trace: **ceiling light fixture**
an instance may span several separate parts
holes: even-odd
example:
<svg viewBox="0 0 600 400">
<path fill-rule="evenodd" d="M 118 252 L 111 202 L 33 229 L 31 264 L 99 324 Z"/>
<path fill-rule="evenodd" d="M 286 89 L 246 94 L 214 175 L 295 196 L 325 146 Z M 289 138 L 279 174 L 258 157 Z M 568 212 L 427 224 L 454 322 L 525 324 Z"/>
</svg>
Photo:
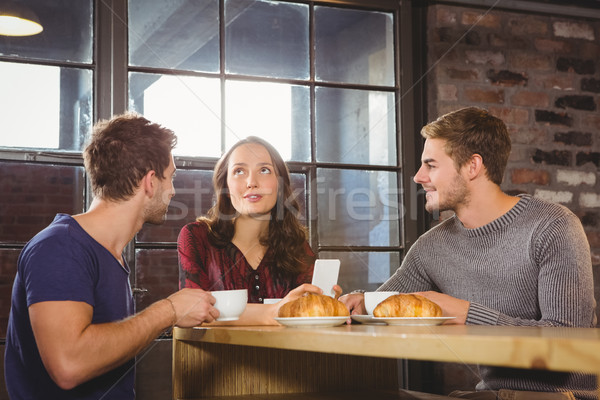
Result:
<svg viewBox="0 0 600 400">
<path fill-rule="evenodd" d="M 29 36 L 38 34 L 44 30 L 36 14 L 28 8 L 20 4 L 3 1 L 0 4 L 0 35 L 13 36 Z"/>
</svg>

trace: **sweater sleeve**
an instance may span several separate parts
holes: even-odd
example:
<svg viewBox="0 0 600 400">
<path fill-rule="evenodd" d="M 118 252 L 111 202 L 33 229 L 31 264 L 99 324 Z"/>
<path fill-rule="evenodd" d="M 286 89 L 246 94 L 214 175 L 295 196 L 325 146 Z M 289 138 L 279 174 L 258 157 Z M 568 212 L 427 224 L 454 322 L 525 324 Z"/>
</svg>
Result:
<svg viewBox="0 0 600 400">
<path fill-rule="evenodd" d="M 421 291 L 427 291 L 431 290 L 440 291 L 427 274 L 424 268 L 422 268 L 422 263 L 419 257 L 419 252 L 424 250 L 420 249 L 420 240 L 417 240 L 409 250 L 404 258 L 402 263 L 392 276 L 377 289 L 377 291 L 398 291 L 402 293 Z"/>
<path fill-rule="evenodd" d="M 513 317 L 472 302 L 467 317 L 466 324 L 493 325 L 538 326 L 592 327 L 596 325 L 595 309 L 595 301 L 593 293 L 593 280 L 589 245 L 580 222 L 575 215 L 570 212 L 553 221 L 544 229 L 540 229 L 532 241 L 532 256 L 538 267 L 538 291 L 537 296 L 541 317 L 535 320 L 530 320 Z"/>
</svg>

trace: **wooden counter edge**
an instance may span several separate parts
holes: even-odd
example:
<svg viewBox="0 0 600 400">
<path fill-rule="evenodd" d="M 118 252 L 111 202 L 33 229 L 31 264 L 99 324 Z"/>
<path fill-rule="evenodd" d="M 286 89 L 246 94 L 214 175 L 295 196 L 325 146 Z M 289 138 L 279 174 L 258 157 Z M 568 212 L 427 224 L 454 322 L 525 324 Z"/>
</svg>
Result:
<svg viewBox="0 0 600 400">
<path fill-rule="evenodd" d="M 559 371 L 575 371 L 600 374 L 600 328 L 555 328 L 467 326 L 408 327 L 347 325 L 330 328 L 291 328 L 272 326 L 175 328 L 173 334 L 174 340 L 192 341 L 329 353 L 388 358 L 396 358 L 492 365 L 509 367 L 543 369 Z"/>
</svg>

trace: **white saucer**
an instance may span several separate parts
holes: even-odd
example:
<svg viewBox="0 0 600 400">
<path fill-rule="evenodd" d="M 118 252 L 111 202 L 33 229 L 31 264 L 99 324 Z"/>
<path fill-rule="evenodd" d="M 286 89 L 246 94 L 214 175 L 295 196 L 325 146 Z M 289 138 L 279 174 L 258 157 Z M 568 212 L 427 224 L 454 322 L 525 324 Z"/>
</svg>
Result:
<svg viewBox="0 0 600 400">
<path fill-rule="evenodd" d="M 382 325 L 386 325 L 385 321 L 378 321 L 373 319 L 375 318 L 371 315 L 368 314 L 364 315 L 351 315 L 351 318 L 355 321 L 364 324 Z"/>
<path fill-rule="evenodd" d="M 378 322 L 384 322 L 390 325 L 415 326 L 425 326 L 440 325 L 446 321 L 456 317 L 372 317 L 372 320 Z"/>
<path fill-rule="evenodd" d="M 281 324 L 286 326 L 293 327 L 329 327 L 341 325 L 343 324 L 348 320 L 348 316 L 342 316 L 340 317 L 276 317 L 275 320 Z"/>
</svg>

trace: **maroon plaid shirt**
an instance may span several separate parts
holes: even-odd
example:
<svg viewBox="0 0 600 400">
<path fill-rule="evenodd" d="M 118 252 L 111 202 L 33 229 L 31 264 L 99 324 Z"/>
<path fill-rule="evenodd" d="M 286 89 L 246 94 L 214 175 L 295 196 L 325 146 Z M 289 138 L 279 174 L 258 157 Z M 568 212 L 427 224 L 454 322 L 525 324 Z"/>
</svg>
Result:
<svg viewBox="0 0 600 400">
<path fill-rule="evenodd" d="M 305 250 L 311 265 L 305 265 L 304 271 L 293 279 L 286 279 L 281 277 L 277 270 L 276 263 L 269 248 L 256 270 L 252 268 L 238 248 L 230 242 L 223 248 L 214 247 L 208 240 L 208 228 L 204 223 L 194 222 L 184 226 L 180 232 L 178 239 L 179 271 L 179 288 L 200 288 L 207 291 L 242 289 L 248 289 L 248 303 L 262 303 L 265 298 L 282 298 L 291 290 L 302 284 L 311 282 L 314 265 L 315 256 L 308 243 L 305 243 Z"/>
</svg>

